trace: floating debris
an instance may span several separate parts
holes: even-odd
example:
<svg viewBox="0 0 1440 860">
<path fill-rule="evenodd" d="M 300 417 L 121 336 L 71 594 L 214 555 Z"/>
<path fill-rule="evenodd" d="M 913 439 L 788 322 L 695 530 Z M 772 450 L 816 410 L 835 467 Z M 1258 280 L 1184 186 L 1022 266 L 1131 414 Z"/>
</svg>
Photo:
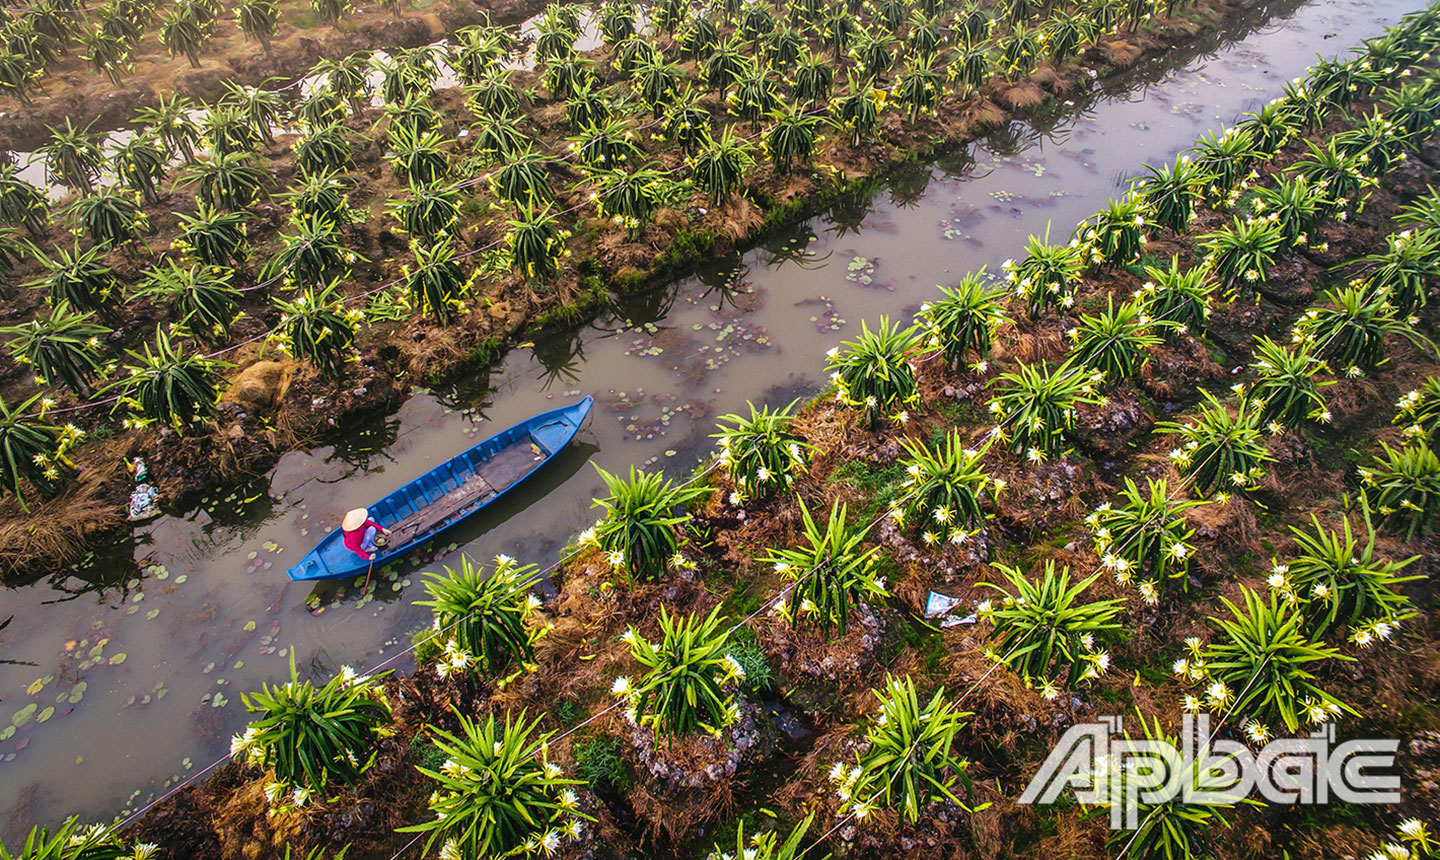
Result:
<svg viewBox="0 0 1440 860">
<path fill-rule="evenodd" d="M 857 255 L 850 262 L 847 267 L 846 279 L 865 287 L 880 286 L 893 290 L 893 287 L 883 284 L 877 284 L 874 277 L 878 262 L 878 258 L 869 258 Z"/>
</svg>

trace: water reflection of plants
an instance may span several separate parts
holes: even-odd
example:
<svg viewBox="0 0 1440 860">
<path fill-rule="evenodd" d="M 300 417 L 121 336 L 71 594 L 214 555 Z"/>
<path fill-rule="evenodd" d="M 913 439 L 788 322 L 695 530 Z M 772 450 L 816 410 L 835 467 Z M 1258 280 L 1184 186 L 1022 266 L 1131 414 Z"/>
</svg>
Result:
<svg viewBox="0 0 1440 860">
<path fill-rule="evenodd" d="M 761 253 L 760 265 L 771 270 L 786 264 L 797 265 L 805 269 L 814 270 L 821 268 L 831 257 L 830 251 L 818 256 L 813 254 L 808 250 L 818 239 L 809 221 L 796 226 L 793 230 L 783 230 L 767 235 L 756 247 Z"/>
<path fill-rule="evenodd" d="M 731 299 L 746 282 L 750 271 L 750 266 L 746 264 L 743 254 L 736 250 L 728 254 L 717 257 L 696 268 L 694 277 L 708 289 L 701 298 L 717 294 L 723 299 Z"/>
<path fill-rule="evenodd" d="M 569 386 L 577 384 L 581 381 L 581 369 L 585 362 L 583 330 L 579 329 L 535 341 L 531 354 L 542 367 L 541 388 L 547 392 L 558 383 Z"/>
<path fill-rule="evenodd" d="M 888 183 L 889 199 L 892 205 L 902 208 L 914 208 L 923 198 L 933 177 L 931 165 L 917 161 L 906 163 L 891 174 Z"/>
<path fill-rule="evenodd" d="M 869 188 L 862 188 L 847 192 L 838 196 L 824 215 L 823 219 L 826 224 L 826 232 L 835 238 L 841 238 L 847 235 L 860 233 L 864 220 L 874 210 L 874 194 Z"/>
<path fill-rule="evenodd" d="M 375 421 L 367 422 L 358 429 L 337 437 L 333 444 L 332 457 L 346 464 L 353 470 L 361 472 L 375 471 L 379 463 L 393 463 L 396 459 L 388 452 L 400 435 L 401 420 L 393 415 Z"/>
<path fill-rule="evenodd" d="M 652 289 L 623 293 L 615 297 L 608 316 L 618 324 L 616 330 L 620 331 L 662 322 L 668 318 L 678 297 L 678 290 L 668 287 L 659 289 Z"/>
</svg>

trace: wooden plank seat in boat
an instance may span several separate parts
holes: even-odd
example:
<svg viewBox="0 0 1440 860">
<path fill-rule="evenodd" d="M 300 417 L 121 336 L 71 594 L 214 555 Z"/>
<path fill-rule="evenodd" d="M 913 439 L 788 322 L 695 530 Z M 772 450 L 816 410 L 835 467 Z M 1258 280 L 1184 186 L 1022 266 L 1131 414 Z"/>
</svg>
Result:
<svg viewBox="0 0 1440 860">
<path fill-rule="evenodd" d="M 499 493 L 503 492 L 529 474 L 545 459 L 528 437 L 501 450 L 480 465 L 477 471 L 451 490 L 390 527 L 394 537 L 403 540 L 412 535 L 421 534 L 449 520 L 471 507 L 487 501 Z"/>
<path fill-rule="evenodd" d="M 470 504 L 483 501 L 495 495 L 496 491 L 482 476 L 476 473 L 457 487 L 389 528 L 396 538 L 406 539 L 410 535 L 424 532 L 447 520 L 462 511 Z"/>
<path fill-rule="evenodd" d="M 478 470 L 497 492 L 504 491 L 532 472 L 546 457 L 533 443 L 528 435 L 513 444 L 501 450 L 482 464 Z"/>
</svg>

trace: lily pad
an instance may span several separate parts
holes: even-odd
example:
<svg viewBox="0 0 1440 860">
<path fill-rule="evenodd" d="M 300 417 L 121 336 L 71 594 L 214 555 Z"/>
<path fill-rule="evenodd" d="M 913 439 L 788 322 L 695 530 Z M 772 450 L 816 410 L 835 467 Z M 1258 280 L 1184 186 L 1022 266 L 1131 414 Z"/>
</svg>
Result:
<svg viewBox="0 0 1440 860">
<path fill-rule="evenodd" d="M 109 663 L 111 665 L 119 665 L 124 663 L 127 659 L 127 654 L 123 652 L 110 656 Z"/>
<path fill-rule="evenodd" d="M 30 703 L 14 714 L 11 719 L 12 726 L 17 728 L 26 726 L 33 718 L 38 709 L 37 703 Z"/>
<path fill-rule="evenodd" d="M 49 706 L 40 712 L 36 718 L 36 723 L 42 723 L 46 722 L 54 715 L 56 710 L 54 706 Z"/>
</svg>

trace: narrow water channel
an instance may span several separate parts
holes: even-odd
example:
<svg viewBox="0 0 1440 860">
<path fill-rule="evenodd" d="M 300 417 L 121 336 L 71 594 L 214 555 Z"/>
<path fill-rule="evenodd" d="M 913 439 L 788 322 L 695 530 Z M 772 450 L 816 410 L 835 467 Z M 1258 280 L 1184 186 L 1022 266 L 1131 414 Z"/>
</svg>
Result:
<svg viewBox="0 0 1440 860">
<path fill-rule="evenodd" d="M 589 392 L 599 402 L 590 428 L 571 450 L 500 505 L 452 535 L 447 562 L 463 551 L 485 560 L 500 552 L 543 564 L 596 515 L 589 504 L 600 483 L 590 463 L 614 471 L 642 462 L 680 474 L 701 458 L 717 415 L 744 409 L 747 400 L 778 405 L 821 386 L 823 351 L 882 314 L 909 315 L 938 285 L 1020 253 L 1026 236 L 1053 222 L 1057 236 L 1102 205 L 1143 162 L 1170 159 L 1195 137 L 1274 97 L 1320 53 L 1333 55 L 1374 34 L 1424 0 L 1291 0 L 1255 10 L 1252 20 L 1165 59 L 1151 61 L 1025 123 L 1016 123 L 961 152 L 903 173 L 873 198 L 846 202 L 748 252 L 713 261 L 705 270 L 666 289 L 623 300 L 590 326 L 515 350 L 498 367 L 445 390 L 417 392 L 396 414 L 353 429 L 333 445 L 285 456 L 272 473 L 215 494 L 200 509 L 147 524 L 130 541 L 70 571 L 36 571 L 36 581 L 0 594 L 0 727 L 17 726 L 0 745 L 0 838 L 69 813 L 100 817 L 140 803 L 224 754 L 230 734 L 246 722 L 239 694 L 285 676 L 292 652 L 303 672 L 370 667 L 401 649 L 428 617 L 410 603 L 422 595 L 418 564 L 395 573 L 368 602 L 350 582 L 318 588 L 288 582 L 283 572 L 350 507 L 367 502 L 511 423 Z"/>
</svg>

